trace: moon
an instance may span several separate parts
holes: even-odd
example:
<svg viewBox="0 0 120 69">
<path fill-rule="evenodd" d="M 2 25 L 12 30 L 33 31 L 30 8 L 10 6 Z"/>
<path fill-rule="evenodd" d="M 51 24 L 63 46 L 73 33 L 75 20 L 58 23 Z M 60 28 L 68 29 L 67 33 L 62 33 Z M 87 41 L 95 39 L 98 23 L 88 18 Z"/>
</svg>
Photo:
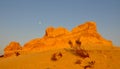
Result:
<svg viewBox="0 0 120 69">
<path fill-rule="evenodd" d="M 40 21 L 37 23 L 41 25 L 43 23 Z"/>
</svg>

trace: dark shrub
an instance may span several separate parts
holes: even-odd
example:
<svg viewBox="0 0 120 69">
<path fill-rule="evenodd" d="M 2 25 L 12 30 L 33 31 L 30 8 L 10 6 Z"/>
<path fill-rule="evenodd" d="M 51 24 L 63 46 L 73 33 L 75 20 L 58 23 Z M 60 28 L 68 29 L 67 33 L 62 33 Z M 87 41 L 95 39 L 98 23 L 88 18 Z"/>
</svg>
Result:
<svg viewBox="0 0 120 69">
<path fill-rule="evenodd" d="M 88 52 L 82 49 L 78 49 L 76 50 L 75 50 L 77 55 L 83 58 L 85 58 L 89 57 L 89 54 L 87 53 Z"/>
<path fill-rule="evenodd" d="M 56 61 L 57 60 L 56 53 L 54 53 L 51 58 L 51 60 Z"/>
<path fill-rule="evenodd" d="M 63 56 L 61 52 L 57 53 L 54 53 L 51 58 L 51 60 L 56 61 L 62 57 Z"/>
<path fill-rule="evenodd" d="M 68 44 L 69 44 L 72 49 L 73 45 L 72 41 L 69 40 Z"/>
<path fill-rule="evenodd" d="M 80 46 L 81 46 L 81 41 L 80 40 L 76 40 L 76 44 Z"/>
<path fill-rule="evenodd" d="M 93 67 L 95 63 L 95 61 L 90 61 L 89 60 L 88 65 L 84 66 L 84 69 L 90 68 L 94 68 Z"/>
<path fill-rule="evenodd" d="M 81 60 L 78 60 L 74 63 L 77 64 L 81 64 Z"/>
<path fill-rule="evenodd" d="M 16 56 L 19 56 L 21 54 L 19 52 L 15 52 Z"/>
<path fill-rule="evenodd" d="M 73 47 L 73 49 L 76 54 L 77 55 L 83 58 L 85 58 L 89 57 L 89 55 L 86 50 L 82 49 L 81 46 L 81 41 L 80 40 L 76 40 L 75 43 L 76 43 L 74 47 L 73 44 L 71 41 L 68 42 L 71 47 L 72 49 Z"/>
</svg>

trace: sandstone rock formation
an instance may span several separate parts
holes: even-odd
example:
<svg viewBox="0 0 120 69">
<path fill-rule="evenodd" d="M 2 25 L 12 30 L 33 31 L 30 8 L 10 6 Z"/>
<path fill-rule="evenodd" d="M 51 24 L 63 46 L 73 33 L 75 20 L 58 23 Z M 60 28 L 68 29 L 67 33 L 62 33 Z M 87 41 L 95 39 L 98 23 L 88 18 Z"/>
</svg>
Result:
<svg viewBox="0 0 120 69">
<path fill-rule="evenodd" d="M 56 29 L 52 27 L 48 27 L 46 30 L 45 36 L 48 37 L 52 37 L 50 38 L 55 37 L 63 36 L 69 33 L 69 31 L 62 27 L 60 27 L 56 28 Z"/>
<path fill-rule="evenodd" d="M 12 42 L 6 47 L 4 51 L 5 51 L 5 56 L 8 56 L 14 53 L 14 52 L 22 49 L 22 51 L 33 52 L 33 51 L 37 52 L 38 50 L 38 52 L 47 50 L 51 49 L 55 49 L 66 48 L 70 47 L 69 42 L 70 40 L 73 44 L 73 46 L 76 46 L 75 43 L 76 40 L 79 40 L 81 42 L 81 46 L 85 48 L 92 48 L 92 46 L 98 48 L 104 46 L 108 47 L 112 47 L 112 41 L 107 40 L 102 37 L 97 31 L 97 27 L 95 22 L 91 21 L 87 22 L 86 22 L 80 25 L 79 25 L 72 29 L 72 31 L 68 31 L 68 30 L 62 27 L 55 28 L 53 27 L 48 27 L 45 32 L 45 35 L 41 38 L 37 38 L 30 41 L 24 44 L 23 48 L 21 48 L 20 44 L 16 42 Z"/>
<path fill-rule="evenodd" d="M 29 51 L 28 50 L 32 51 L 30 50 L 35 51 L 42 51 L 40 50 L 44 51 L 43 50 L 51 49 L 52 46 L 52 50 L 54 48 L 58 48 L 59 45 L 61 45 L 61 47 L 65 47 L 65 43 L 63 42 L 66 42 L 68 44 L 67 42 L 69 41 L 64 41 L 63 37 L 67 35 L 68 33 L 69 35 L 69 31 L 64 28 L 60 27 L 56 28 L 50 27 L 48 27 L 45 32 L 45 34 L 43 38 L 37 38 L 32 40 L 24 45 L 23 50 L 27 51 L 25 50 Z"/>
<path fill-rule="evenodd" d="M 18 42 L 10 42 L 8 46 L 4 49 L 4 57 L 9 57 L 10 56 L 17 55 L 17 54 L 21 49 L 22 51 L 22 48 Z"/>
<path fill-rule="evenodd" d="M 23 50 L 27 50 L 31 51 L 33 50 L 37 51 L 36 50 L 40 51 L 43 50 L 52 49 L 63 48 L 70 47 L 68 43 L 70 41 L 72 41 L 73 45 L 76 40 L 80 40 L 82 44 L 82 46 L 86 47 L 95 46 L 112 46 L 112 42 L 103 38 L 97 31 L 96 23 L 92 21 L 88 21 L 90 22 L 86 22 L 83 24 L 79 25 L 72 29 L 72 31 L 70 32 L 64 28 L 60 27 L 57 28 L 49 27 L 46 29 L 45 34 L 43 38 L 40 38 L 34 39 L 30 41 L 24 45 Z"/>
<path fill-rule="evenodd" d="M 75 39 L 79 39 L 82 43 L 82 45 L 87 46 L 93 45 L 102 46 L 112 46 L 112 42 L 103 38 L 97 31 L 96 24 L 95 22 L 91 21 L 89 22 L 87 22 L 72 29 L 72 33 L 74 36 L 75 37 L 77 38 Z"/>
</svg>

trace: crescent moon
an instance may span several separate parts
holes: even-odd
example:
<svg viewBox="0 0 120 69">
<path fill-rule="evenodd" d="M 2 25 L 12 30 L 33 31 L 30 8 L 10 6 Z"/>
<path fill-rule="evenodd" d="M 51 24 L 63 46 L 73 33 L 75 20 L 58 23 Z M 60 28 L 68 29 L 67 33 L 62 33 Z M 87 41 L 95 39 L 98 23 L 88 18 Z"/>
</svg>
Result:
<svg viewBox="0 0 120 69">
<path fill-rule="evenodd" d="M 40 24 L 41 26 L 42 22 L 40 20 L 38 24 Z"/>
</svg>

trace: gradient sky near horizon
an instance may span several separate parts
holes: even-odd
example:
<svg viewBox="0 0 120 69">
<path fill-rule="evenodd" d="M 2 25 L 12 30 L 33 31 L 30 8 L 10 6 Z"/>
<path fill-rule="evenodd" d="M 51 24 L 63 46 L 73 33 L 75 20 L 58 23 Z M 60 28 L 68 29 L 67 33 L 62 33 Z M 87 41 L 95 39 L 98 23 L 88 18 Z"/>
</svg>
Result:
<svg viewBox="0 0 120 69">
<path fill-rule="evenodd" d="M 74 27 L 87 21 L 93 21 L 97 22 L 97 28 L 100 34 L 105 38 L 113 41 L 113 44 L 120 46 L 120 0 L 0 0 L 0 55 L 1 53 L 2 55 L 4 47 L 10 43 L 8 42 L 15 41 L 20 42 L 21 46 L 22 45 L 32 39 L 42 37 L 44 34 L 45 29 L 49 26 L 53 26 L 55 27 L 62 26 L 70 30 Z"/>
</svg>

